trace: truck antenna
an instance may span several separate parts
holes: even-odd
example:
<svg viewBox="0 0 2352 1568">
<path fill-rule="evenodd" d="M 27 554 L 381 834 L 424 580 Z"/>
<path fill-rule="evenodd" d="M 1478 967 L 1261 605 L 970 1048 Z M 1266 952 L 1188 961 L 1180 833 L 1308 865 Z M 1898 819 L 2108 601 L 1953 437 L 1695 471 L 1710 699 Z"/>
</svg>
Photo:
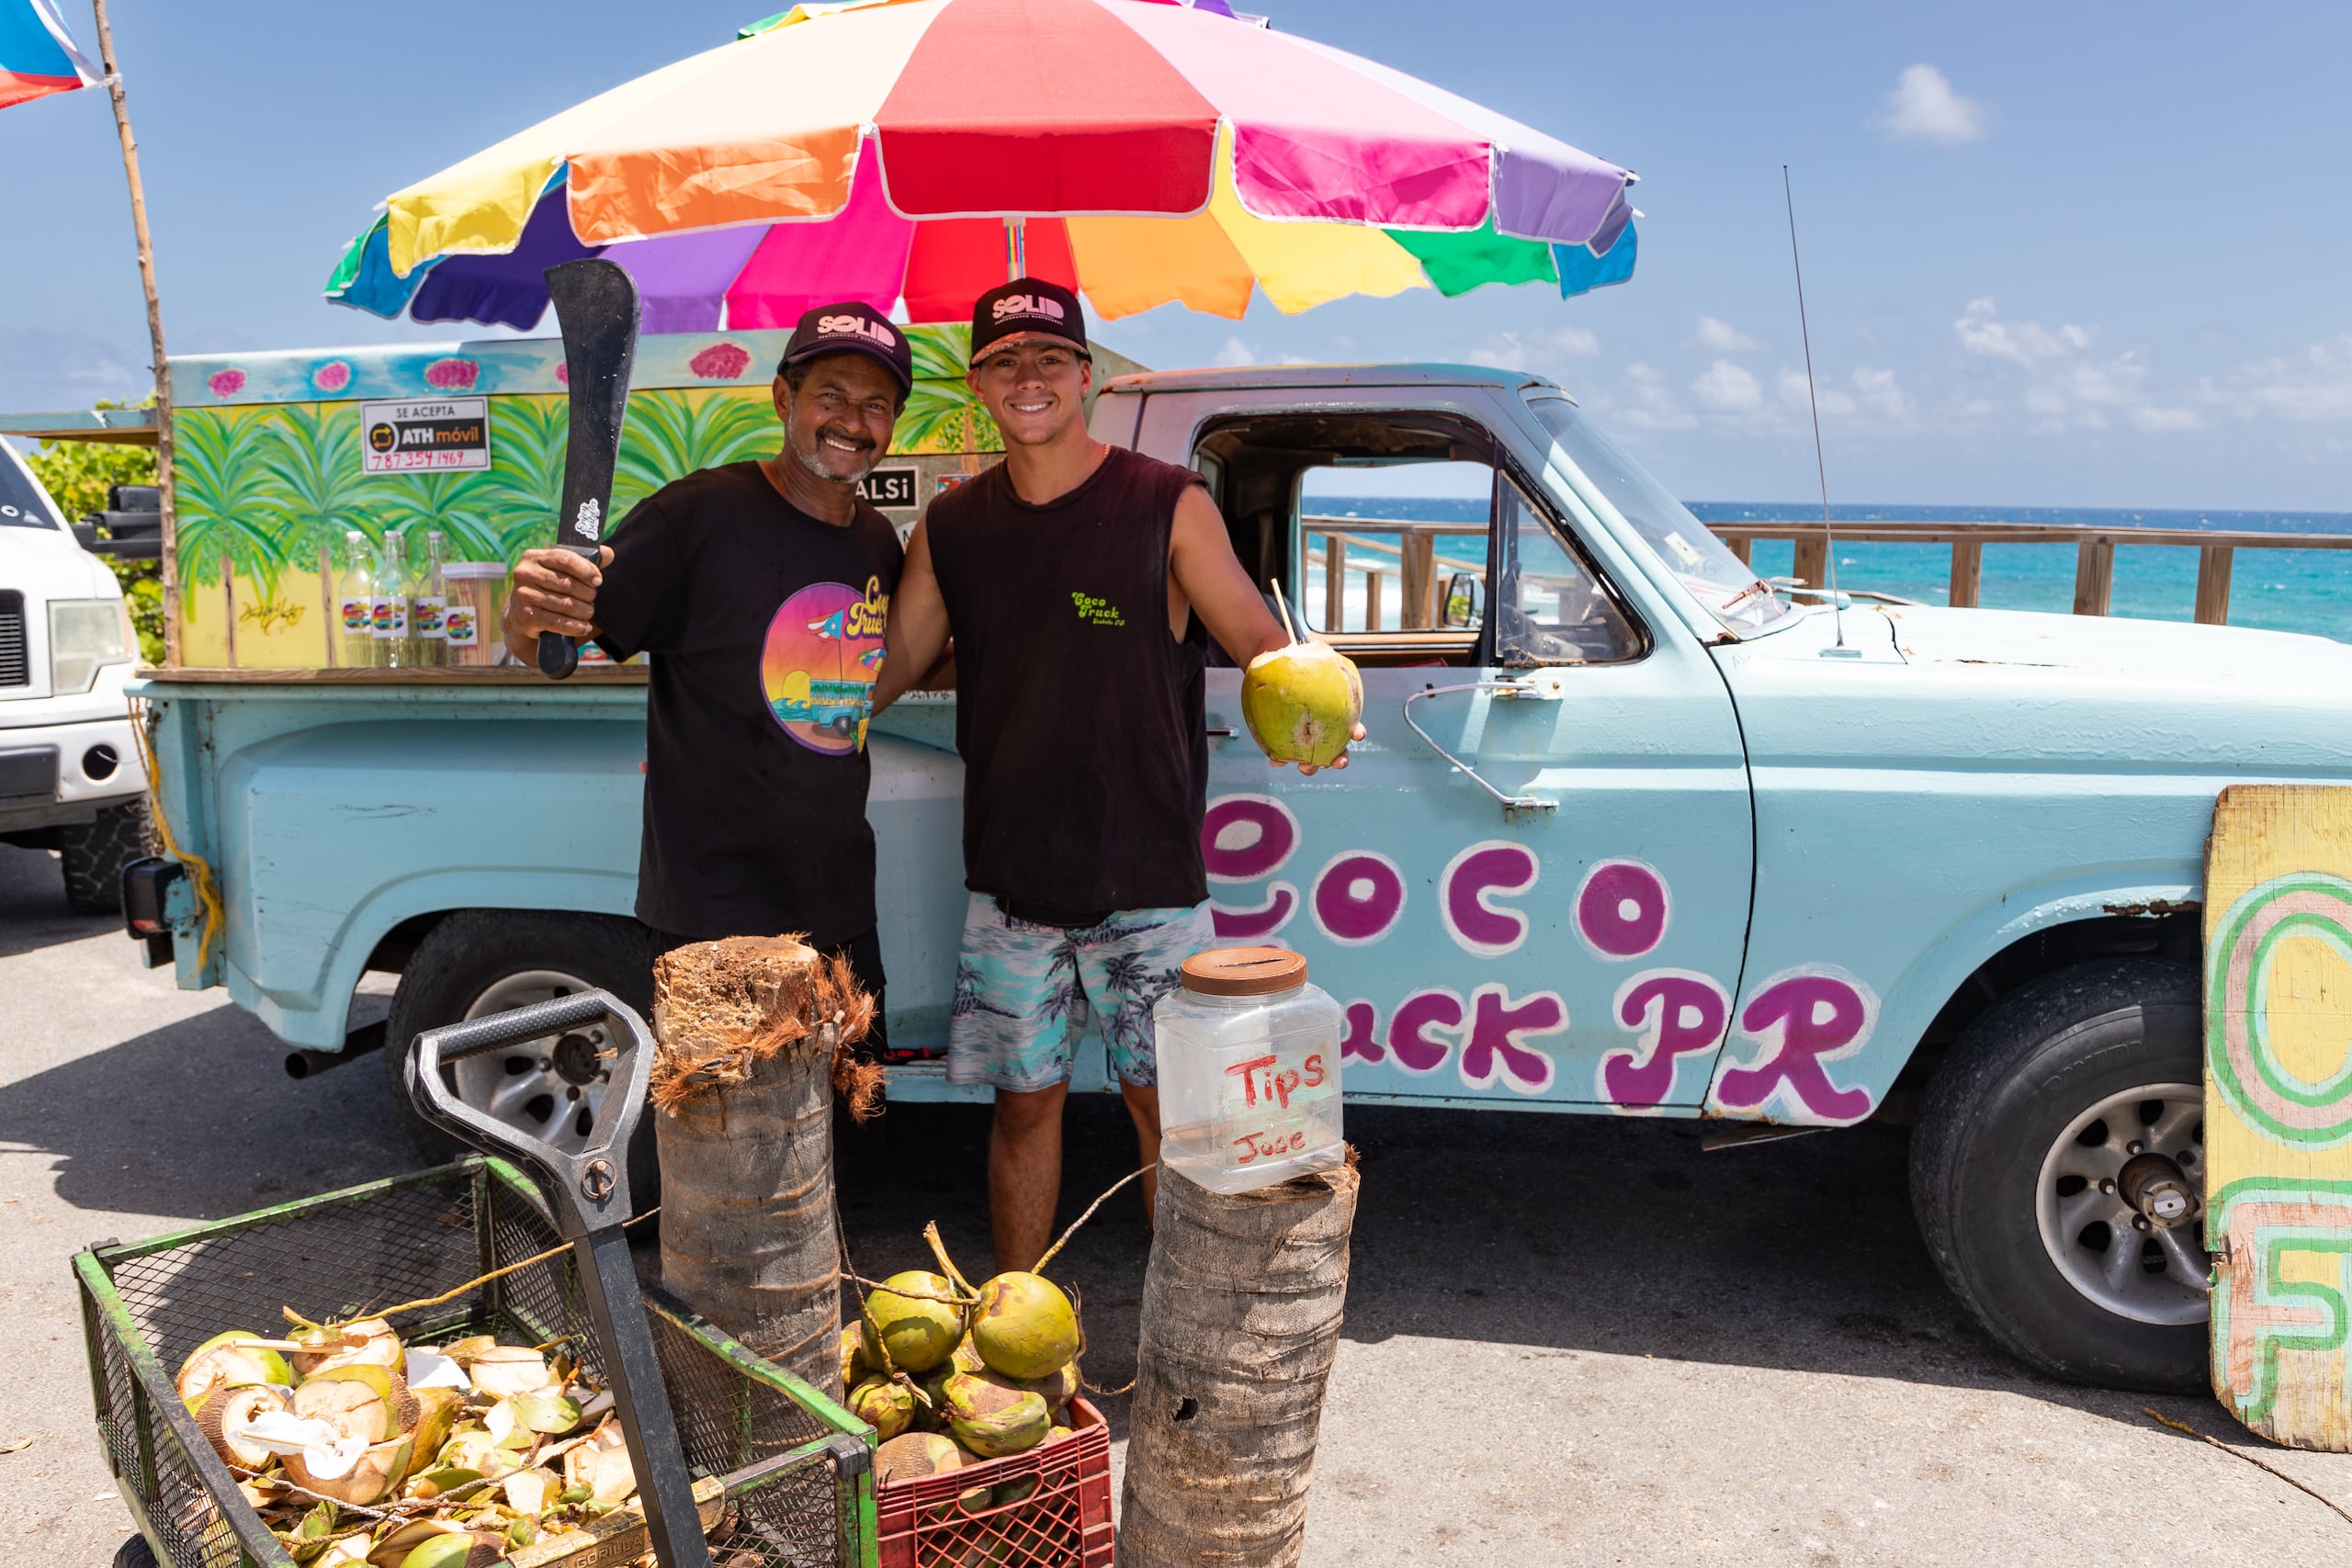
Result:
<svg viewBox="0 0 2352 1568">
<path fill-rule="evenodd" d="M 1788 164 L 1783 164 L 1784 199 L 1787 209 L 1806 376 L 1823 512 L 1826 586 L 1836 627 L 1836 648 L 1844 649 L 1842 603 L 1838 592 L 1836 548 L 1832 530 L 1819 417 L 1802 280 L 1802 271 Z"/>
</svg>

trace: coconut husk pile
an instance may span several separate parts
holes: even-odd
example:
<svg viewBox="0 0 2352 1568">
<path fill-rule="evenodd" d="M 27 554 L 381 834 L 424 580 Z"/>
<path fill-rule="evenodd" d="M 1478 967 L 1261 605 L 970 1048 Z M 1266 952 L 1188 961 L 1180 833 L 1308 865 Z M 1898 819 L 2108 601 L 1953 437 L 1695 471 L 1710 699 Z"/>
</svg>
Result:
<svg viewBox="0 0 2352 1568">
<path fill-rule="evenodd" d="M 477 1568 L 534 1545 L 559 1546 L 636 1496 L 637 1483 L 608 1392 L 557 1348 L 505 1344 L 481 1335 L 430 1348 L 406 1346 L 382 1317 L 323 1325 L 288 1314 L 296 1328 L 285 1339 L 231 1330 L 202 1344 L 179 1369 L 176 1390 L 244 1495 L 302 1568 Z"/>
<path fill-rule="evenodd" d="M 863 1122 L 878 1110 L 886 1075 L 880 1065 L 860 1059 L 854 1050 L 872 1029 L 875 1000 L 859 987 L 845 957 L 820 955 L 796 933 L 774 938 L 740 937 L 689 945 L 655 960 L 653 1028 L 659 1043 L 649 1097 L 655 1108 L 674 1113 L 694 1100 L 749 1081 L 757 1065 L 780 1055 L 829 1052 L 831 1082 L 846 1100 L 854 1119 Z"/>
</svg>

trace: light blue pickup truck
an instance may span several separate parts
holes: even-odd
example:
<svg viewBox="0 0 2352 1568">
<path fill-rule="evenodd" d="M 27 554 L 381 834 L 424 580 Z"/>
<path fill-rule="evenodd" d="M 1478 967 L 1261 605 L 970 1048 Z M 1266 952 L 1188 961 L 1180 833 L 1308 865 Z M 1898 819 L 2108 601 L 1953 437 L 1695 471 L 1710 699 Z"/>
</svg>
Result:
<svg viewBox="0 0 2352 1568">
<path fill-rule="evenodd" d="M 2245 781 L 2352 781 L 2352 649 L 2309 637 L 2221 627 L 1878 604 L 1801 604 L 1766 585 L 1547 381 L 1471 367 L 1371 367 L 1143 374 L 1109 382 L 1091 413 L 1094 433 L 1207 475 L 1244 562 L 1363 668 L 1367 739 L 1341 775 L 1272 771 L 1239 725 L 1237 671 L 1211 671 L 1206 720 L 1215 746 L 1205 844 L 1221 934 L 1294 946 L 1347 1011 L 1346 1089 L 1353 1101 L 1707 1118 L 1730 1140 L 1886 1118 L 1916 1124 L 1913 1189 L 1921 1229 L 1959 1297 L 2016 1353 L 2060 1376 L 2139 1387 L 2202 1386 L 2208 1264 L 2195 1226 L 2152 1224 L 2114 1185 L 2127 1157 L 2154 1150 L 2198 1190 L 2202 1142 L 2197 987 L 2201 862 L 2217 790 Z M 150 676 L 163 798 L 177 845 L 218 878 L 210 917 L 187 877 L 151 888 L 149 951 L 188 987 L 223 986 L 315 1066 L 381 1041 L 390 1085 L 418 1030 L 580 986 L 646 994 L 633 903 L 644 739 L 641 671 L 607 671 L 555 686 L 520 671 L 436 680 Z M 963 897 L 952 698 L 910 698 L 875 721 L 873 802 L 894 1046 L 944 1040 Z M 1491 477 L 1487 522 L 1423 530 L 1301 513 L 1324 469 L 1473 464 Z M 602 1093 L 594 1040 L 566 1036 L 458 1068 L 463 1096 L 560 1142 Z M 353 989 L 368 969 L 401 975 L 386 1031 L 346 1040 Z M 898 1100 L 952 1096 L 936 1062 L 895 1069 Z"/>
</svg>

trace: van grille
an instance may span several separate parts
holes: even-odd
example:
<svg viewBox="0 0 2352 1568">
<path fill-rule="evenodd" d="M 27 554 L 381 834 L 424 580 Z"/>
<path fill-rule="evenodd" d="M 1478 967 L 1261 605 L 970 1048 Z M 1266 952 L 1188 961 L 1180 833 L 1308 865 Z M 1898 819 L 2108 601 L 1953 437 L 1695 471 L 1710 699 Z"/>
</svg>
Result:
<svg viewBox="0 0 2352 1568">
<path fill-rule="evenodd" d="M 27 685 L 28 681 L 22 594 L 18 592 L 0 590 L 0 687 Z"/>
</svg>

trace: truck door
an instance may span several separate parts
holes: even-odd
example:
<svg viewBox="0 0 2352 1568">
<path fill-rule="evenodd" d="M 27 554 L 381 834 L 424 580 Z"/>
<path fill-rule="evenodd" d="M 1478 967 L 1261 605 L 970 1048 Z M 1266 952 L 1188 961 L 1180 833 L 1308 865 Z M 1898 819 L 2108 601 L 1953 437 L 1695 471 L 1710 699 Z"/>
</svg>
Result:
<svg viewBox="0 0 2352 1568">
<path fill-rule="evenodd" d="M 1345 772 L 1307 778 L 1269 766 L 1241 726 L 1238 670 L 1212 669 L 1206 706 L 1215 743 L 1204 840 L 1218 931 L 1229 942 L 1286 944 L 1308 957 L 1311 976 L 1345 1005 L 1347 1090 L 1355 1099 L 1692 1111 L 1702 1101 L 1739 979 L 1754 857 L 1745 758 L 1727 691 L 1696 638 L 1493 400 L 1509 394 L 1475 388 L 1317 388 L 1310 406 L 1268 408 L 1268 392 L 1154 394 L 1137 431 L 1145 451 L 1191 459 L 1211 480 L 1243 560 L 1267 588 L 1278 577 L 1306 622 L 1363 667 L 1367 737 Z M 1442 477 L 1458 498 L 1447 505 L 1371 500 L 1341 509 L 1322 500 L 1353 488 L 1392 497 L 1419 471 Z"/>
</svg>

